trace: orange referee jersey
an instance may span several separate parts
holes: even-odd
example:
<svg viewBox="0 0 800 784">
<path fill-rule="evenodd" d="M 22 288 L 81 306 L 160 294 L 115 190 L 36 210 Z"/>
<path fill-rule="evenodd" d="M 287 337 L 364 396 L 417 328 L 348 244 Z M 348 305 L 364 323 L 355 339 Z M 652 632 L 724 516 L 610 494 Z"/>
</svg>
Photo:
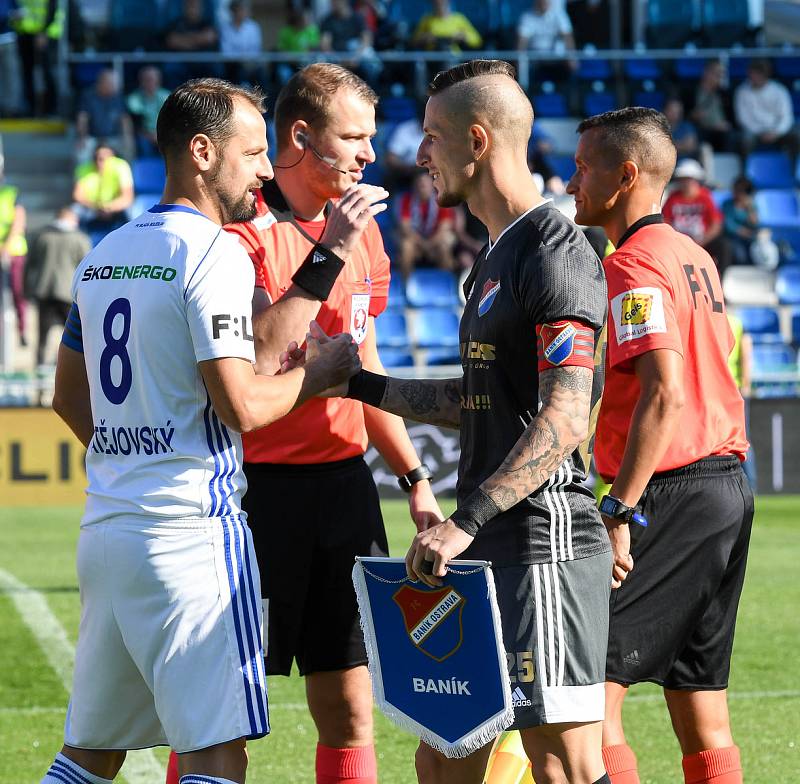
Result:
<svg viewBox="0 0 800 784">
<path fill-rule="evenodd" d="M 728 367 L 728 357 L 735 342 L 726 316 L 721 284 L 713 260 L 701 247 L 663 222 L 661 215 L 651 215 L 638 221 L 625 234 L 618 249 L 603 261 L 607 279 L 609 302 L 605 389 L 596 432 L 595 459 L 598 471 L 607 481 L 617 477 L 633 412 L 641 390 L 631 361 L 641 354 L 658 349 L 672 349 L 683 356 L 686 404 L 682 412 L 680 424 L 656 471 L 675 469 L 709 456 L 735 454 L 743 461 L 748 445 L 745 434 L 744 403 Z"/>
<path fill-rule="evenodd" d="M 314 398 L 270 426 L 243 435 L 245 462 L 293 464 L 315 464 L 336 461 L 363 454 L 368 446 L 362 404 L 355 400 Z M 295 219 L 274 181 L 269 181 L 258 195 L 257 216 L 249 223 L 227 225 L 226 230 L 238 236 L 255 266 L 257 287 L 264 288 L 272 302 L 277 301 L 292 284 L 292 277 L 324 230 L 324 221 L 310 222 Z M 362 236 L 361 242 L 341 272 L 327 301 L 322 304 L 317 321 L 327 334 L 350 332 L 359 344 L 365 339 L 369 325 L 368 316 L 378 316 L 386 308 L 390 275 L 390 265 L 377 224 L 373 219 Z"/>
</svg>

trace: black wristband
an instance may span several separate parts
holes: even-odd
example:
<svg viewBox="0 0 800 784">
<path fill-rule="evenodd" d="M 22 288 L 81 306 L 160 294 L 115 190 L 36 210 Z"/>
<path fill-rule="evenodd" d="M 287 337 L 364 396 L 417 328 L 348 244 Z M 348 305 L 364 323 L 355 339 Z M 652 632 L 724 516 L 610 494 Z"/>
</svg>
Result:
<svg viewBox="0 0 800 784">
<path fill-rule="evenodd" d="M 402 476 L 398 477 L 398 485 L 405 493 L 410 493 L 413 486 L 417 483 L 424 480 L 429 480 L 434 477 L 429 468 L 425 463 L 421 463 L 417 468 L 413 469 Z"/>
<path fill-rule="evenodd" d="M 474 537 L 484 524 L 501 513 L 501 511 L 494 501 L 479 487 L 471 493 L 450 517 L 457 527 Z"/>
<path fill-rule="evenodd" d="M 362 369 L 349 379 L 348 388 L 346 397 L 358 400 L 362 402 L 373 406 L 379 408 L 385 393 L 388 382 L 388 377 L 380 374 L 376 374 Z"/>
<path fill-rule="evenodd" d="M 316 244 L 312 248 L 305 260 L 292 277 L 294 283 L 321 301 L 326 301 L 345 262 L 324 245 Z"/>
</svg>

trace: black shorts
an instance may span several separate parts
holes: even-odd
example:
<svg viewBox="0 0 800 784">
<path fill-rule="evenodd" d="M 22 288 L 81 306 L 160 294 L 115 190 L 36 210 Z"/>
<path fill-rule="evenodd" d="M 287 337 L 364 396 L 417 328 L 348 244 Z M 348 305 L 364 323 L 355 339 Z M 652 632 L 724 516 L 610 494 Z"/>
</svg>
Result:
<svg viewBox="0 0 800 784">
<path fill-rule="evenodd" d="M 289 675 L 295 659 L 301 675 L 343 669 L 367 663 L 367 659 L 351 574 L 356 556 L 384 556 L 389 553 L 376 485 L 362 456 L 336 462 L 303 466 L 245 463 L 244 470 L 249 484 L 242 506 L 247 513 L 259 565 L 265 611 L 267 675 Z"/>
<path fill-rule="evenodd" d="M 736 617 L 744 579 L 754 506 L 752 493 L 736 456 L 706 458 L 681 469 L 654 475 L 643 496 L 644 513 L 649 523 L 648 527 L 632 526 L 634 569 L 620 589 L 612 592 L 606 679 L 624 685 L 645 681 L 654 682 L 672 690 L 717 690 L 727 688 Z"/>
</svg>

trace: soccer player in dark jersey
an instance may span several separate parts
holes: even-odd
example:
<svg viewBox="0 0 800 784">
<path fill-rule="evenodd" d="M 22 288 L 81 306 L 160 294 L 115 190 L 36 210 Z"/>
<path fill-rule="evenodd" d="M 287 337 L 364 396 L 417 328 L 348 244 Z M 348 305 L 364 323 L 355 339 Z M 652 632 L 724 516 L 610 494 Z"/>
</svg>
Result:
<svg viewBox="0 0 800 784">
<path fill-rule="evenodd" d="M 626 742 L 622 724 L 622 704 L 630 684 L 647 681 L 661 684 L 682 751 L 685 782 L 693 784 L 736 784 L 743 781 L 738 751 L 731 736 L 726 695 L 736 613 L 743 582 L 753 511 L 753 497 L 740 465 L 747 450 L 743 401 L 726 363 L 735 342 L 726 316 L 720 281 L 713 260 L 703 248 L 665 223 L 660 212 L 662 194 L 673 173 L 676 155 L 666 117 L 652 110 L 636 107 L 596 116 L 580 123 L 575 172 L 567 189 L 575 198 L 578 223 L 603 227 L 617 250 L 604 259 L 609 299 L 606 387 L 598 422 L 595 458 L 598 470 L 612 488 L 600 504 L 615 553 L 614 579 L 628 578 L 613 598 L 609 636 L 603 754 L 613 784 L 639 784 L 636 757 Z M 635 507 L 641 506 L 648 527 L 629 522 Z"/>
<path fill-rule="evenodd" d="M 600 744 L 611 559 L 610 544 L 590 491 L 583 486 L 587 456 L 578 449 L 589 437 L 591 412 L 603 382 L 594 365 L 596 338 L 605 320 L 606 290 L 600 262 L 581 232 L 538 193 L 525 162 L 534 113 L 508 62 L 476 60 L 438 74 L 430 86 L 418 163 L 430 171 L 441 207 L 464 203 L 488 227 L 490 242 L 482 251 L 466 284 L 467 302 L 460 328 L 463 378 L 439 380 L 401 380 L 364 372 L 348 390 L 352 397 L 412 419 L 461 429 L 457 510 L 448 519 L 416 535 L 406 559 L 408 574 L 430 585 L 440 585 L 447 561 L 459 555 L 492 561 L 514 696 L 515 722 L 532 763 L 536 782 L 606 783 Z M 420 782 L 481 784 L 492 744 L 463 759 L 448 759 L 422 742 L 415 758 Z"/>
</svg>

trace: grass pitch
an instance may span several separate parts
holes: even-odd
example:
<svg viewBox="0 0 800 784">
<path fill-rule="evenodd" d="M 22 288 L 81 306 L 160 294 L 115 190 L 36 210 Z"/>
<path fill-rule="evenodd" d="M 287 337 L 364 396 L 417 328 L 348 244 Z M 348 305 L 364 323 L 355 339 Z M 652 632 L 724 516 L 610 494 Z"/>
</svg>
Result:
<svg viewBox="0 0 800 784">
<path fill-rule="evenodd" d="M 74 646 L 80 612 L 74 558 L 80 512 L 79 508 L 0 509 L 0 648 L 3 666 L 0 675 L 0 784 L 37 784 L 61 744 L 70 664 L 70 648 Z M 800 497 L 783 497 L 758 500 L 746 584 L 739 615 L 730 691 L 730 707 L 735 738 L 741 747 L 747 784 L 795 784 L 800 781 L 800 681 L 798 673 L 800 585 L 796 567 L 800 545 Z M 305 708 L 302 680 L 294 677 L 269 679 L 272 735 L 251 745 L 250 782 L 274 784 L 314 783 L 315 731 Z M 630 743 L 638 752 L 642 784 L 671 784 L 682 781 L 680 755 L 658 688 L 645 685 L 631 689 L 624 716 Z M 412 759 L 416 741 L 376 714 L 377 749 L 381 784 L 408 784 L 415 781 Z M 386 502 L 384 509 L 393 556 L 404 554 L 413 531 L 403 502 Z M 161 784 L 162 779 L 152 773 L 152 764 L 126 777 L 130 784 Z M 156 750 L 156 761 L 164 763 L 167 752 Z"/>
</svg>

